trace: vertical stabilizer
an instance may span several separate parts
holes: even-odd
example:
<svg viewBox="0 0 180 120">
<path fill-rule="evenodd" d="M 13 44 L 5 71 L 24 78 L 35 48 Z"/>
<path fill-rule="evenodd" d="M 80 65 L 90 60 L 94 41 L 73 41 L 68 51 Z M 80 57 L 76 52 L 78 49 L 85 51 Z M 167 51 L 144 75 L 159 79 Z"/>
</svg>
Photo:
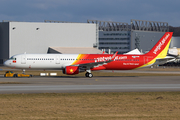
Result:
<svg viewBox="0 0 180 120">
<path fill-rule="evenodd" d="M 167 54 L 171 40 L 173 32 L 166 32 L 162 37 L 155 45 L 146 55 L 148 55 L 152 56 L 156 58 L 165 58 Z"/>
</svg>

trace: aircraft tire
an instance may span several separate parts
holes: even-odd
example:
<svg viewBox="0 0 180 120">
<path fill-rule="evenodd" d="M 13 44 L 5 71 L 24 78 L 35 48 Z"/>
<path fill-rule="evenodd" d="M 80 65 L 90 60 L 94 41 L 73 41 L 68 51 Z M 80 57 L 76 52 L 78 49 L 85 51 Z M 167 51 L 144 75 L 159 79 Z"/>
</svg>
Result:
<svg viewBox="0 0 180 120">
<path fill-rule="evenodd" d="M 89 73 L 87 71 L 85 74 L 86 77 L 89 77 Z"/>
<path fill-rule="evenodd" d="M 89 73 L 89 78 L 92 78 L 93 76 L 93 74 L 91 73 Z"/>
</svg>

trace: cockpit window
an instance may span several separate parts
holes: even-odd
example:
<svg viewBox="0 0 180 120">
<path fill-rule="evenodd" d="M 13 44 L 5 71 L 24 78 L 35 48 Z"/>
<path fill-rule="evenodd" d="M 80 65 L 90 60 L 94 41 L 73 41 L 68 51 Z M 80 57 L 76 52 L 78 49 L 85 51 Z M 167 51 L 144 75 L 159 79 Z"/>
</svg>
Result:
<svg viewBox="0 0 180 120">
<path fill-rule="evenodd" d="M 12 57 L 11 56 L 10 60 L 16 60 L 16 58 Z"/>
</svg>

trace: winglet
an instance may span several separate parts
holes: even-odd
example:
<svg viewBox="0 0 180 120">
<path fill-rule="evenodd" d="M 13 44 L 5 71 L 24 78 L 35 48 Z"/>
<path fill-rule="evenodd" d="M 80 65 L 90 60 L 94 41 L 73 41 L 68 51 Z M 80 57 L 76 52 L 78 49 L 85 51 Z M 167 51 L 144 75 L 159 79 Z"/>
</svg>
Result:
<svg viewBox="0 0 180 120">
<path fill-rule="evenodd" d="M 104 63 L 108 63 L 114 61 L 115 58 L 118 52 L 118 51 L 111 57 L 112 58 L 105 61 L 104 62 Z"/>
<path fill-rule="evenodd" d="M 112 56 L 111 60 L 114 60 L 118 52 L 118 51 Z"/>
</svg>

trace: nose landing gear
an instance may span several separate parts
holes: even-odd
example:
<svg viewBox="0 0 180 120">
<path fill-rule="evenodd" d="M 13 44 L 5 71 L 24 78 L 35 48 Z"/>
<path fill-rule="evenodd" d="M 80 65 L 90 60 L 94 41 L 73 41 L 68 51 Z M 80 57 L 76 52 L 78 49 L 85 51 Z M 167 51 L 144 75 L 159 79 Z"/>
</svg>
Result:
<svg viewBox="0 0 180 120">
<path fill-rule="evenodd" d="M 21 70 L 23 71 L 22 74 L 25 74 L 25 69 Z"/>
</svg>

